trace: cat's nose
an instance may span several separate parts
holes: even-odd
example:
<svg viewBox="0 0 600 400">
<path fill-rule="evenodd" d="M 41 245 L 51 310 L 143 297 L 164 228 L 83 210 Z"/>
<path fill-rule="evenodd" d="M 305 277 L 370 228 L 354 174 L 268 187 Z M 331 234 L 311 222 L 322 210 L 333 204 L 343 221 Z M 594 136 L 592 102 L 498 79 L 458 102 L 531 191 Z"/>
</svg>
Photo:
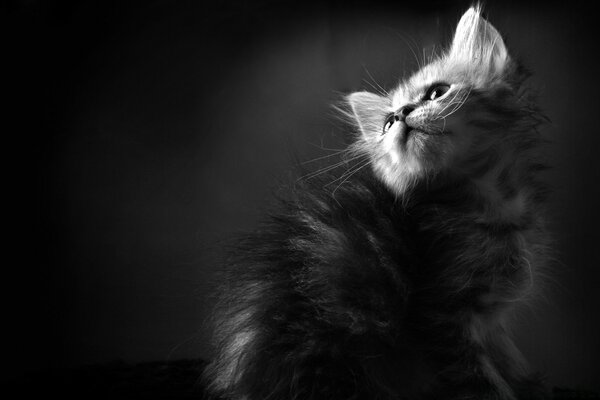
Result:
<svg viewBox="0 0 600 400">
<path fill-rule="evenodd" d="M 410 105 L 406 105 L 399 109 L 396 114 L 400 119 L 400 120 L 404 121 L 413 110 L 414 112 L 415 107 L 416 106 L 412 105 L 408 104 Z"/>
</svg>

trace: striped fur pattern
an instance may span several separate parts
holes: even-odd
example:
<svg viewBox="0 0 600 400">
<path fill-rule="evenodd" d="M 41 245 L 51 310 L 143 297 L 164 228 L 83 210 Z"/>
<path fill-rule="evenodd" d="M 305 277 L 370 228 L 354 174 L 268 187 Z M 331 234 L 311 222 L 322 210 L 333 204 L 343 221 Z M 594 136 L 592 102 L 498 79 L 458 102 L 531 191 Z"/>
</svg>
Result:
<svg viewBox="0 0 600 400">
<path fill-rule="evenodd" d="M 228 263 L 228 272 L 215 313 L 215 356 L 204 376 L 215 395 L 234 400 L 399 399 L 546 399 L 542 384 L 532 376 L 510 337 L 510 312 L 518 301 L 526 301 L 535 288 L 546 259 L 547 238 L 542 214 L 545 189 L 537 176 L 543 168 L 538 155 L 542 141 L 536 129 L 542 119 L 526 90 L 524 70 L 510 57 L 497 30 L 481 17 L 478 6 L 462 15 L 450 49 L 391 92 L 383 95 L 361 92 L 348 96 L 349 115 L 359 131 L 351 151 L 365 157 L 372 168 L 357 170 L 332 192 L 322 189 L 328 178 L 314 179 L 295 186 L 292 193 L 255 231 L 239 240 Z"/>
</svg>

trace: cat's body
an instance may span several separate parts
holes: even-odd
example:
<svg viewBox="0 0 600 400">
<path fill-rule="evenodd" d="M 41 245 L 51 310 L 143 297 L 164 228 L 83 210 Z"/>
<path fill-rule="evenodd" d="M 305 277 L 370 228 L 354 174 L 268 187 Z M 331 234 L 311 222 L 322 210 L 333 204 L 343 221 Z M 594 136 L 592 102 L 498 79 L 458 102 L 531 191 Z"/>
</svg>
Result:
<svg viewBox="0 0 600 400">
<path fill-rule="evenodd" d="M 373 168 L 352 174 L 333 194 L 315 180 L 296 187 L 293 196 L 254 233 L 241 240 L 229 267 L 230 274 L 216 312 L 216 356 L 205 374 L 215 392 L 235 400 L 290 399 L 544 399 L 543 388 L 529 376 L 525 362 L 511 340 L 506 325 L 513 305 L 526 296 L 536 282 L 535 273 L 544 264 L 547 241 L 540 207 L 545 191 L 537 177 L 540 167 L 536 154 L 541 140 L 534 129 L 541 120 L 523 92 L 521 72 L 507 54 L 501 37 L 473 8 L 461 18 L 451 50 L 387 96 L 356 92 L 348 98 L 361 135 L 353 150 L 367 156 Z"/>
</svg>

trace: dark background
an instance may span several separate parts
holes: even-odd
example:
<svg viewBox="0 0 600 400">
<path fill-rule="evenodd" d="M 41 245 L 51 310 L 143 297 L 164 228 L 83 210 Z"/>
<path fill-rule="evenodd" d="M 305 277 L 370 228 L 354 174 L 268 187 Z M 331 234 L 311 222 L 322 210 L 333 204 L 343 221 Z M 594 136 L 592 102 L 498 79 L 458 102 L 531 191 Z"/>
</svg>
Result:
<svg viewBox="0 0 600 400">
<path fill-rule="evenodd" d="M 344 128 L 336 120 L 330 104 L 346 93 L 379 84 L 390 89 L 403 75 L 418 68 L 413 51 L 422 59 L 421 49 L 447 43 L 459 17 L 471 3 L 466 1 L 389 2 L 237 1 L 87 1 L 22 1 L 8 3 L 2 11 L 4 82 L 3 161 L 5 210 L 2 315 L 4 377 L 15 377 L 25 373 L 121 359 L 130 362 L 208 357 L 206 318 L 220 241 L 238 230 L 251 229 L 280 181 L 290 179 L 294 155 L 307 159 L 331 153 L 321 147 L 339 148 L 344 142 Z M 600 390 L 598 360 L 600 355 L 599 184 L 598 152 L 599 146 L 596 17 L 582 2 L 504 2 L 488 1 L 485 9 L 491 21 L 505 36 L 511 51 L 536 73 L 531 82 L 541 91 L 541 105 L 553 122 L 542 130 L 551 141 L 548 156 L 555 168 L 547 177 L 555 190 L 548 215 L 556 239 L 553 281 L 538 304 L 521 312 L 516 333 L 521 348 L 536 369 L 543 371 L 553 385 Z"/>
</svg>

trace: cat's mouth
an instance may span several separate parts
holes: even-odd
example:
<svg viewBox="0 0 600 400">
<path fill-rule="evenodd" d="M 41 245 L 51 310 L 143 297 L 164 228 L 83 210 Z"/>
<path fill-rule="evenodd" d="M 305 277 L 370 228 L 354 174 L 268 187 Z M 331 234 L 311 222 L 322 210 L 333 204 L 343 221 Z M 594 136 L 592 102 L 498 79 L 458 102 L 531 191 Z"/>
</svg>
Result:
<svg viewBox="0 0 600 400">
<path fill-rule="evenodd" d="M 408 121 L 404 121 L 403 128 L 403 134 L 405 141 L 407 138 L 416 134 L 428 134 L 428 132 L 422 128 L 419 124 L 409 124 Z"/>
<path fill-rule="evenodd" d="M 412 127 L 407 125 L 405 130 L 404 133 L 404 139 L 407 140 L 411 136 L 413 136 L 418 134 L 422 134 L 429 135 L 430 133 L 426 131 L 421 128 Z"/>
<path fill-rule="evenodd" d="M 407 125 L 406 124 L 404 128 L 401 132 L 401 134 L 399 138 L 402 145 L 405 146 L 408 144 L 409 139 L 415 136 L 416 135 L 422 134 L 426 134 L 426 132 L 425 132 L 420 129 L 411 127 Z"/>
<path fill-rule="evenodd" d="M 446 132 L 437 132 L 434 130 L 427 129 L 422 126 L 412 126 L 406 123 L 404 123 L 400 131 L 399 140 L 400 143 L 405 146 L 408 144 L 409 140 L 413 139 L 419 136 L 423 137 L 424 136 L 438 136 L 442 133 L 448 133 Z"/>
<path fill-rule="evenodd" d="M 425 129 L 422 127 L 412 127 L 408 125 L 406 125 L 405 134 L 406 138 L 407 138 L 412 135 L 420 134 L 430 136 L 438 136 L 444 134 L 450 133 L 449 131 L 445 131 L 439 132 L 434 131 Z"/>
</svg>

